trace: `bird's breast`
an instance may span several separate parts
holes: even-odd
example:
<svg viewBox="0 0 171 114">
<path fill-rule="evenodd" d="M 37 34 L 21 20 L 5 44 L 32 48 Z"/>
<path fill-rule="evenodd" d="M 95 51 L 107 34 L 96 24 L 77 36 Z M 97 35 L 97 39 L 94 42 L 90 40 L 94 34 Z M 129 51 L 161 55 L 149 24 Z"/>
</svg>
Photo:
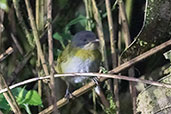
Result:
<svg viewBox="0 0 171 114">
<path fill-rule="evenodd" d="M 62 70 L 64 73 L 68 73 L 81 72 L 89 72 L 89 68 L 92 64 L 92 60 L 90 59 L 85 59 L 83 60 L 82 58 L 78 57 L 74 56 L 76 57 L 73 57 L 69 59 L 64 63 L 62 63 L 61 68 L 62 66 Z"/>
</svg>

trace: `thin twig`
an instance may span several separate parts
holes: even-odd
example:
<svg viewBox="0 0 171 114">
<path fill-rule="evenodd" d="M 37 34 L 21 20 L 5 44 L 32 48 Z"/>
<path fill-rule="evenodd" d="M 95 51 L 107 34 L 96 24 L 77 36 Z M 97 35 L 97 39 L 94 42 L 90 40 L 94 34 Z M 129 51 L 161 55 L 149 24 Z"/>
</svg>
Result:
<svg viewBox="0 0 171 114">
<path fill-rule="evenodd" d="M 102 57 L 102 62 L 103 62 L 106 69 L 108 69 L 108 63 L 107 59 L 108 61 L 107 57 L 106 48 L 104 35 L 102 22 L 101 19 L 97 6 L 95 0 L 92 0 L 92 7 L 94 14 L 94 18 L 96 22 L 96 27 L 98 34 L 98 36 L 100 40 L 100 46 Z M 102 105 L 106 106 L 108 107 L 105 108 L 109 108 L 108 106 L 110 105 L 108 105 L 109 103 L 106 105 L 107 100 L 104 96 L 104 95 L 101 94 L 103 94 L 102 90 L 99 90 L 101 95 L 100 94 L 99 96 L 101 100 L 102 98 L 102 103 L 105 103 L 105 104 Z M 104 100 L 105 102 L 103 102 Z"/>
<path fill-rule="evenodd" d="M 11 33 L 11 36 L 18 50 L 21 55 L 25 54 L 24 53 L 22 48 L 17 39 L 14 35 L 15 34 Z"/>
<path fill-rule="evenodd" d="M 21 114 L 21 112 L 17 103 L 14 97 L 11 92 L 11 91 L 8 86 L 2 74 L 0 72 L 0 76 L 1 82 L 0 87 L 2 90 L 3 86 L 7 88 L 8 94 L 7 93 L 3 93 L 4 95 L 4 96 L 8 102 L 14 113 L 19 114 Z M 9 97 L 8 95 L 9 93 Z"/>
<path fill-rule="evenodd" d="M 150 56 L 163 49 L 166 47 L 171 46 L 171 40 L 169 40 L 163 43 L 158 46 L 157 46 L 142 54 L 124 63 L 110 71 L 110 73 L 117 73 L 122 71 L 133 65 L 142 60 Z"/>
<path fill-rule="evenodd" d="M 30 6 L 29 0 L 25 0 L 25 2 L 27 9 L 28 14 L 30 21 L 31 26 L 33 33 L 37 48 L 39 57 L 40 57 L 43 68 L 44 71 L 46 75 L 49 75 L 48 68 L 46 64 L 45 58 L 43 53 L 39 39 L 39 37 L 38 32 L 36 28 L 35 21 L 32 11 L 31 4 Z"/>
<path fill-rule="evenodd" d="M 155 82 L 157 81 L 145 80 L 132 77 L 118 75 L 110 74 L 94 73 L 70 73 L 66 74 L 55 74 L 54 77 L 56 78 L 64 76 L 67 77 L 81 76 L 90 77 L 103 77 L 98 80 L 101 82 L 109 78 L 117 79 L 122 80 L 124 80 L 136 82 L 148 84 L 155 86 L 162 87 L 171 88 L 171 85 L 170 84 Z M 27 84 L 40 80 L 50 79 L 48 78 L 50 78 L 50 74 L 49 76 L 39 77 L 26 80 L 18 83 L 8 87 L 10 88 L 8 89 L 11 89 Z M 85 89 L 84 90 L 83 93 L 76 93 L 80 95 L 81 94 L 82 96 L 82 94 L 87 92 L 89 88 L 88 89 L 87 86 L 86 86 L 81 87 Z M 1 89 L 0 92 L 0 94 L 7 91 L 7 88 L 3 89 Z M 89 87 L 92 88 L 92 86 L 90 86 L 91 84 L 92 85 L 91 83 L 93 83 L 94 86 L 95 84 L 94 81 L 90 82 L 90 84 L 89 83 L 85 85 L 89 85 L 88 88 Z"/>
<path fill-rule="evenodd" d="M 9 47 L 4 53 L 0 54 L 0 62 L 4 60 L 6 57 L 12 53 L 14 52 L 12 51 L 14 51 L 12 47 Z"/>
<path fill-rule="evenodd" d="M 121 18 L 121 22 L 122 26 L 123 34 L 125 41 L 126 48 L 128 48 L 128 47 L 131 43 L 131 41 L 129 29 L 128 20 L 126 14 L 125 6 L 122 0 L 119 0 L 119 11 Z M 133 114 L 136 114 L 136 89 L 133 82 L 129 82 L 130 93 L 132 98 Z M 134 66 L 132 66 L 132 67 L 128 69 L 128 73 L 130 77 L 134 77 L 135 73 L 134 70 Z"/>
<path fill-rule="evenodd" d="M 44 27 L 46 19 L 45 13 L 45 9 L 47 9 L 46 5 L 45 4 L 46 1 L 44 0 L 36 0 L 36 6 L 35 11 L 36 9 L 36 16 L 35 14 L 36 19 L 35 17 L 36 23 L 36 25 L 38 32 L 39 35 L 43 33 L 41 32 L 44 32 L 45 27 Z M 41 72 L 40 74 L 41 70 L 41 63 L 39 55 L 38 57 L 36 67 L 38 75 L 39 76 L 41 76 Z M 38 81 L 38 92 L 41 97 L 42 95 L 42 81 L 40 81 L 42 80 Z M 42 107 L 39 106 L 38 109 L 40 111 Z M 38 52 L 37 53 L 38 55 Z"/>
<path fill-rule="evenodd" d="M 117 67 L 117 59 L 116 44 L 116 40 L 117 40 L 114 34 L 115 32 L 114 28 L 112 15 L 111 11 L 111 7 L 110 2 L 109 0 L 105 0 L 106 4 L 107 15 L 108 19 L 108 23 L 110 36 L 111 50 L 112 56 L 112 60 L 113 68 Z"/>
<path fill-rule="evenodd" d="M 108 58 L 107 60 L 106 48 L 104 36 L 102 23 L 100 15 L 96 4 L 95 0 L 92 0 L 93 11 L 94 13 L 94 18 L 96 22 L 96 27 L 100 41 L 100 45 L 102 56 L 102 62 L 104 62 L 104 65 L 107 70 L 108 68 L 108 60 L 107 62 Z"/>
<path fill-rule="evenodd" d="M 16 65 L 16 67 L 13 72 L 12 72 L 10 77 L 12 77 L 8 80 L 9 84 L 15 80 L 17 78 L 17 74 L 23 69 L 28 61 L 31 57 L 32 56 L 32 52 L 30 52 L 26 54 L 23 58 L 24 58 L 23 61 L 22 61 Z"/>
<path fill-rule="evenodd" d="M 18 21 L 19 19 L 19 25 L 20 23 L 21 27 L 25 33 L 27 40 L 31 47 L 34 48 L 34 43 L 33 43 L 31 35 L 25 23 L 22 15 L 20 11 L 21 11 L 20 7 L 19 2 L 18 0 L 13 0 L 13 2 L 16 14 Z"/>
<path fill-rule="evenodd" d="M 54 61 L 53 54 L 53 46 L 52 31 L 52 22 L 51 24 L 52 20 L 52 0 L 48 0 L 47 3 L 47 8 L 48 6 L 47 12 L 48 28 L 48 37 L 49 53 L 49 57 L 50 73 L 50 77 L 51 91 L 52 99 L 51 97 L 53 108 L 54 106 L 53 112 L 59 113 L 58 109 L 56 105 L 57 100 L 56 91 L 55 85 L 54 72 L 53 65 Z"/>
<path fill-rule="evenodd" d="M 121 23 L 123 27 L 122 28 L 124 29 L 122 29 L 124 33 L 123 35 L 124 35 L 125 42 L 127 47 L 128 47 L 130 43 L 131 43 L 129 30 L 128 25 L 128 21 L 126 17 L 125 7 L 123 1 L 121 0 L 119 0 L 118 5 L 119 3 L 119 11 L 121 18 Z"/>
<path fill-rule="evenodd" d="M 118 64 L 117 54 L 116 49 L 116 38 L 114 34 L 115 33 L 114 28 L 112 14 L 111 9 L 111 5 L 109 0 L 105 0 L 106 7 L 107 13 L 108 22 L 110 37 L 111 55 L 112 53 L 112 64 L 113 68 L 116 68 Z M 118 80 L 114 80 L 114 86 L 113 84 L 114 90 L 115 99 L 117 110 L 117 112 L 115 113 L 119 114 L 120 108 L 119 98 L 118 87 Z"/>
</svg>

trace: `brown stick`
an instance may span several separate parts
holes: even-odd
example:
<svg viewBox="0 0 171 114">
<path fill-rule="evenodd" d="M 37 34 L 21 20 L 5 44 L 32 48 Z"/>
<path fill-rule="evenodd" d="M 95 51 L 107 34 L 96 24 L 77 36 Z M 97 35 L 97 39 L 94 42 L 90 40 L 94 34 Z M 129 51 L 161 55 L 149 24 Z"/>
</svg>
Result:
<svg viewBox="0 0 171 114">
<path fill-rule="evenodd" d="M 51 97 L 53 108 L 54 106 L 53 110 L 54 114 L 55 112 L 58 113 L 59 113 L 59 111 L 56 104 L 57 100 L 56 93 L 55 85 L 54 72 L 53 65 L 54 61 L 53 54 L 53 46 L 52 31 L 52 23 L 51 25 L 52 19 L 52 0 L 48 0 L 47 3 L 47 8 L 48 6 L 47 10 L 48 30 L 48 37 L 49 53 L 49 57 L 50 73 L 50 79 L 51 89 L 51 93 L 52 99 Z"/>
<path fill-rule="evenodd" d="M 101 82 L 102 82 L 107 79 L 110 78 L 122 80 L 124 80 L 136 82 L 148 84 L 156 86 L 161 87 L 171 88 L 171 85 L 169 84 L 161 83 L 154 81 L 140 79 L 132 77 L 117 75 L 108 74 L 94 73 L 72 73 L 68 74 L 55 74 L 54 76 L 55 78 L 65 76 L 65 77 L 80 76 L 84 76 L 82 75 L 89 77 L 93 77 L 91 76 L 98 77 L 103 77 L 99 79 L 100 81 Z M 49 76 L 45 76 L 43 77 L 39 77 L 26 80 L 22 82 L 20 82 L 9 87 L 9 89 L 12 89 L 17 87 L 20 86 L 30 83 L 40 80 L 50 79 L 49 78 L 51 77 Z M 76 92 L 78 94 L 76 95 L 81 95 L 87 92 L 87 91 L 95 86 L 95 83 L 93 82 L 91 82 L 86 85 L 80 88 L 84 88 L 83 89 L 83 90 L 81 89 L 80 92 Z M 1 89 L 0 92 L 0 94 L 7 91 L 7 88 L 3 89 Z M 75 93 L 75 91 L 73 92 Z M 59 106 L 58 108 L 60 108 Z"/>
<path fill-rule="evenodd" d="M 135 64 L 138 62 L 139 62 L 144 59 L 150 56 L 163 49 L 166 47 L 171 46 L 171 40 L 169 40 L 163 43 L 158 46 L 157 46 L 142 54 L 126 62 L 110 71 L 110 73 L 117 73 L 122 71 Z"/>
<path fill-rule="evenodd" d="M 9 47 L 4 53 L 0 54 L 0 62 L 4 60 L 6 57 L 12 53 L 14 52 L 12 51 L 14 51 L 12 47 Z"/>
<path fill-rule="evenodd" d="M 107 62 L 108 58 L 107 60 L 106 47 L 104 37 L 103 28 L 101 18 L 96 4 L 95 0 L 92 0 L 93 11 L 94 13 L 94 18 L 96 22 L 96 27 L 99 39 L 100 39 L 100 45 L 102 56 L 102 62 L 104 62 L 104 65 L 107 70 L 108 68 L 108 60 Z"/>
<path fill-rule="evenodd" d="M 21 55 L 25 54 L 24 53 L 22 48 L 17 39 L 14 35 L 15 34 L 11 33 L 11 36 L 14 42 L 15 43 L 18 50 Z"/>
<path fill-rule="evenodd" d="M 45 58 L 43 53 L 39 39 L 38 32 L 36 28 L 35 20 L 33 15 L 31 6 L 29 2 L 29 0 L 25 0 L 25 2 L 27 9 L 28 14 L 30 21 L 31 26 L 33 33 L 37 48 L 38 52 L 38 54 L 40 57 L 43 68 L 44 71 L 46 75 L 49 75 L 48 68 L 46 64 Z"/>
<path fill-rule="evenodd" d="M 7 93 L 3 93 L 4 96 L 12 109 L 15 114 L 21 114 L 21 112 L 17 103 L 9 88 L 2 74 L 0 72 L 0 78 L 2 83 L 0 85 L 0 89 L 4 88 L 3 87 L 3 86 L 7 88 L 8 94 Z"/>
<path fill-rule="evenodd" d="M 118 64 L 117 54 L 116 49 L 116 38 L 114 34 L 114 28 L 112 15 L 111 10 L 111 5 L 109 0 L 105 0 L 106 7 L 107 13 L 108 22 L 110 37 L 110 43 L 112 58 L 112 64 L 113 68 L 116 68 Z M 113 94 L 115 97 L 116 106 L 117 108 L 117 112 L 115 113 L 119 114 L 120 108 L 119 100 L 118 85 L 118 80 L 114 80 L 113 88 L 114 86 Z"/>
<path fill-rule="evenodd" d="M 128 20 L 126 14 L 125 6 L 122 0 L 119 0 L 119 13 L 121 17 L 122 30 L 125 41 L 126 48 L 128 48 L 128 47 L 131 43 L 130 33 L 129 31 Z M 129 82 L 130 93 L 132 98 L 133 114 L 136 114 L 136 89 L 133 82 Z M 132 67 L 128 69 L 128 73 L 130 77 L 134 77 L 135 73 L 134 70 L 134 66 L 132 66 Z"/>
<path fill-rule="evenodd" d="M 17 0 L 13 0 L 13 4 L 15 9 L 16 15 L 20 25 L 21 25 L 21 27 L 23 30 L 29 43 L 32 48 L 35 46 L 32 41 L 32 38 L 28 28 L 25 23 L 23 17 L 21 13 L 20 4 L 19 6 L 19 1 Z"/>
</svg>

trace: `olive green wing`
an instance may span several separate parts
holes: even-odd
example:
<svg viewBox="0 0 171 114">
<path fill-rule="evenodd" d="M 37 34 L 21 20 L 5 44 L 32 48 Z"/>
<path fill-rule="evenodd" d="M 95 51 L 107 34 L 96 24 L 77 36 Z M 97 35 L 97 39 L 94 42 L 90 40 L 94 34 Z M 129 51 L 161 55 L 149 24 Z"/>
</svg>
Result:
<svg viewBox="0 0 171 114">
<path fill-rule="evenodd" d="M 55 67 L 56 72 L 59 73 L 63 73 L 61 66 L 61 64 L 66 62 L 69 56 L 72 49 L 71 44 L 68 44 L 66 48 L 64 50 L 59 56 L 57 60 L 57 65 Z"/>
</svg>

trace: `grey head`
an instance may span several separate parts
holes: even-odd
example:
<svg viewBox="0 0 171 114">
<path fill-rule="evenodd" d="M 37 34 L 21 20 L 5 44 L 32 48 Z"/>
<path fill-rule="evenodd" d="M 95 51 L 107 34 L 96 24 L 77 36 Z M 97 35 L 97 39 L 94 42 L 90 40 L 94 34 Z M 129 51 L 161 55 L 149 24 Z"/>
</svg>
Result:
<svg viewBox="0 0 171 114">
<path fill-rule="evenodd" d="M 92 45 L 97 44 L 98 40 L 96 36 L 93 32 L 89 31 L 82 31 L 77 33 L 76 33 L 72 40 L 71 39 L 71 43 L 73 46 L 80 47 L 80 48 L 87 47 L 88 48 L 87 46 L 91 46 L 89 48 L 92 47 L 95 47 L 91 45 L 86 45 L 91 43 L 90 42 L 92 43 L 90 44 L 94 44 Z"/>
</svg>

